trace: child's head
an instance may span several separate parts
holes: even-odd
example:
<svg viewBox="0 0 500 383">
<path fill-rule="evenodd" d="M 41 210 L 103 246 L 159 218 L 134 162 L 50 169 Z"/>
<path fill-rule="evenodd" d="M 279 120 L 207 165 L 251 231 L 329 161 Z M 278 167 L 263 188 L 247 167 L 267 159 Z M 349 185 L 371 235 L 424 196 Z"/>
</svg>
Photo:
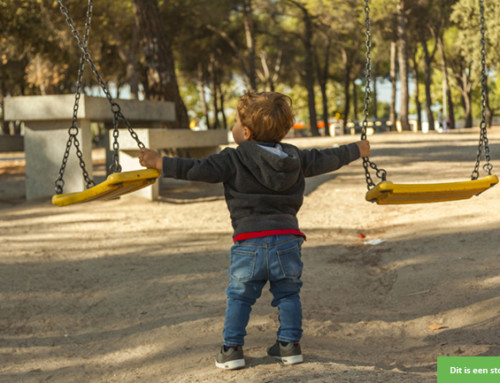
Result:
<svg viewBox="0 0 500 383">
<path fill-rule="evenodd" d="M 250 91 L 240 97 L 237 107 L 237 111 L 241 125 L 248 128 L 251 132 L 251 139 L 260 142 L 280 142 L 286 135 L 293 125 L 294 121 L 291 98 L 283 94 L 275 92 L 262 92 L 258 93 Z"/>
</svg>

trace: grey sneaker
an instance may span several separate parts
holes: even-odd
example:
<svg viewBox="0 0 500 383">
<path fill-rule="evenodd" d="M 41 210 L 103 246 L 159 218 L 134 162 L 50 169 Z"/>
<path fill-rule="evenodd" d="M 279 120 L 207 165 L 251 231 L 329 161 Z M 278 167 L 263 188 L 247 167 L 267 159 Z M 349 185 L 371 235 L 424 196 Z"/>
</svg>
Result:
<svg viewBox="0 0 500 383">
<path fill-rule="evenodd" d="M 233 347 L 229 347 L 227 351 L 224 351 L 224 346 L 222 346 L 220 351 L 216 358 L 216 367 L 223 369 L 230 370 L 239 369 L 245 367 L 245 362 L 244 357 L 243 350 L 241 346 Z"/>
<path fill-rule="evenodd" d="M 273 346 L 269 347 L 267 351 L 268 355 L 283 362 L 285 364 L 291 365 L 301 363 L 303 362 L 303 358 L 300 345 L 298 342 L 292 343 L 288 343 L 285 347 L 277 340 Z"/>
</svg>

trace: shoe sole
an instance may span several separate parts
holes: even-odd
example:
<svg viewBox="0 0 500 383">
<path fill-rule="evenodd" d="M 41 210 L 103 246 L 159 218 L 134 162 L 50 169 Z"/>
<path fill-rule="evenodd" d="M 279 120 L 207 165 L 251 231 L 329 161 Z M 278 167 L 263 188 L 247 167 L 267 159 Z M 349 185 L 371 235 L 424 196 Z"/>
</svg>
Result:
<svg viewBox="0 0 500 383">
<path fill-rule="evenodd" d="M 215 361 L 216 367 L 227 370 L 231 370 L 240 369 L 245 367 L 245 360 L 243 359 L 239 359 L 237 360 L 236 360 L 220 363 L 216 361 L 216 363 Z"/>
<path fill-rule="evenodd" d="M 303 362 L 303 356 L 301 355 L 288 356 L 284 357 L 268 355 L 282 362 L 287 365 L 291 365 L 298 364 Z"/>
</svg>

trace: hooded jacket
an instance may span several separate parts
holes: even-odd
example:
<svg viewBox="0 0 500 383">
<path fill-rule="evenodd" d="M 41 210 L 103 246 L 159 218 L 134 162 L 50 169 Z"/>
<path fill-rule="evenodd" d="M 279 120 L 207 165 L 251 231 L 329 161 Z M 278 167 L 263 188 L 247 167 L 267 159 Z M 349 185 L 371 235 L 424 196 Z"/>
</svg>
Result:
<svg viewBox="0 0 500 383">
<path fill-rule="evenodd" d="M 282 149 L 287 155 L 283 158 L 266 150 L 253 141 L 245 141 L 235 149 L 229 148 L 203 159 L 189 159 L 174 157 L 163 157 L 163 176 L 172 178 L 213 183 L 223 182 L 225 197 L 234 230 L 233 236 L 252 232 L 282 230 L 300 230 L 296 216 L 302 204 L 305 187 L 305 178 L 333 171 L 359 158 L 360 154 L 357 144 L 344 145 L 337 148 L 302 150 L 292 145 L 281 143 Z"/>
</svg>

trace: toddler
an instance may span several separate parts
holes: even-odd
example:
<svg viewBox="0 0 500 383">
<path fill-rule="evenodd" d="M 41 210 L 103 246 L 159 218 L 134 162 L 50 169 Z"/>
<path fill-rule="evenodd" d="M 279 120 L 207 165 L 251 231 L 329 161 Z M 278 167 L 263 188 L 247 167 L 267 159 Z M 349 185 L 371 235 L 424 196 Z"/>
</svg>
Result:
<svg viewBox="0 0 500 383">
<path fill-rule="evenodd" d="M 225 198 L 234 230 L 228 273 L 230 280 L 227 290 L 227 303 L 222 347 L 216 358 L 216 366 L 225 369 L 237 369 L 246 366 L 242 347 L 252 306 L 260 296 L 263 287 L 269 281 L 273 299 L 271 305 L 278 308 L 280 324 L 275 344 L 268 348 L 267 354 L 289 365 L 302 362 L 303 358 L 299 341 L 302 336 L 302 310 L 299 293 L 302 286 L 301 276 L 302 272 L 301 249 L 305 236 L 300 230 L 296 215 L 302 205 L 305 186 L 305 178 L 333 171 L 361 157 L 369 156 L 370 147 L 368 141 L 360 141 L 336 148 L 305 150 L 281 142 L 293 125 L 294 119 L 291 100 L 288 96 L 275 92 L 248 92 L 240 98 L 237 107 L 236 122 L 231 131 L 238 148 L 227 148 L 218 153 L 203 159 L 193 159 L 162 157 L 155 151 L 142 149 L 139 158 L 140 164 L 146 167 L 159 169 L 165 177 L 214 183 L 223 182 Z"/>
</svg>

